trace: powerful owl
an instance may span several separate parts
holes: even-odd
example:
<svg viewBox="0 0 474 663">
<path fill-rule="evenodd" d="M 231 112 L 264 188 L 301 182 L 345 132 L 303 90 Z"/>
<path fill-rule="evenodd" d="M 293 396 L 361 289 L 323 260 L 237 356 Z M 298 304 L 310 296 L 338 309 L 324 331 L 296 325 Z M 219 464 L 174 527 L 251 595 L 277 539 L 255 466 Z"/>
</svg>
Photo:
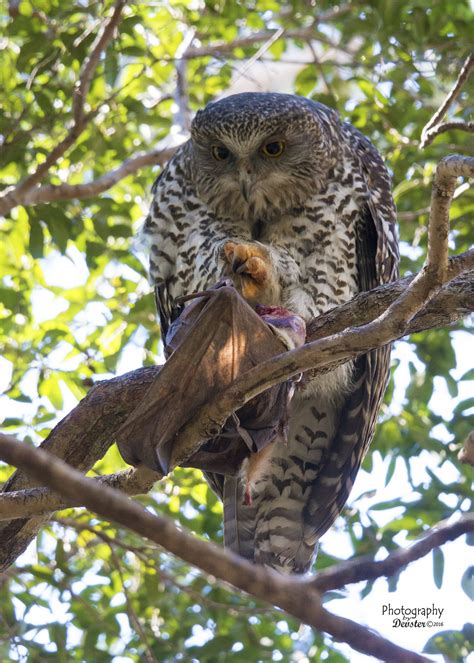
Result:
<svg viewBox="0 0 474 663">
<path fill-rule="evenodd" d="M 397 278 L 398 255 L 394 208 L 387 169 L 373 145 L 351 125 L 340 121 L 337 112 L 319 103 L 293 95 L 266 93 L 244 93 L 221 99 L 195 114 L 190 139 L 178 150 L 153 185 L 154 198 L 143 230 L 151 243 L 150 272 L 154 283 L 163 335 L 180 312 L 176 298 L 211 287 L 223 276 L 231 277 L 242 295 L 252 304 L 280 305 L 308 320 L 364 291 Z M 305 573 L 312 565 L 320 536 L 331 526 L 345 503 L 373 435 L 376 417 L 387 382 L 390 348 L 384 346 L 330 372 L 307 380 L 291 402 L 288 439 L 274 441 L 252 483 L 252 501 L 245 499 L 242 478 L 209 473 L 206 478 L 224 502 L 224 533 L 226 546 L 249 559 L 285 572 Z"/>
</svg>

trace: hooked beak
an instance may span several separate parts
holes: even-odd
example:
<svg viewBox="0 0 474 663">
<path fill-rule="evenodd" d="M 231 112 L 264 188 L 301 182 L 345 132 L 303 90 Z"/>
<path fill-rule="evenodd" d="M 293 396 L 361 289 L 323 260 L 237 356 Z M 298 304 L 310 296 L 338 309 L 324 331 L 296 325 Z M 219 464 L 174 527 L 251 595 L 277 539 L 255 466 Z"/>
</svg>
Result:
<svg viewBox="0 0 474 663">
<path fill-rule="evenodd" d="M 239 183 L 240 185 L 240 189 L 243 197 L 246 203 L 250 202 L 249 201 L 250 195 L 251 184 L 248 179 L 240 179 Z"/>
<path fill-rule="evenodd" d="M 242 195 L 246 203 L 248 203 L 250 198 L 252 188 L 254 183 L 252 173 L 249 167 L 246 167 L 240 171 L 239 176 L 239 184 Z"/>
</svg>

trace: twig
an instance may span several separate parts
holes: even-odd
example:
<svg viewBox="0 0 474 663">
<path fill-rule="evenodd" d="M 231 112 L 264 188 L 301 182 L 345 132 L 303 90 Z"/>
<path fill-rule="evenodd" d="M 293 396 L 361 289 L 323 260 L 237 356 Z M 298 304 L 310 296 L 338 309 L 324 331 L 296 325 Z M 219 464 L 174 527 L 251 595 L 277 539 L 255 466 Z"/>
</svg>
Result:
<svg viewBox="0 0 474 663">
<path fill-rule="evenodd" d="M 234 85 L 241 77 L 243 77 L 246 73 L 267 51 L 284 33 L 285 31 L 283 27 L 280 27 L 269 37 L 255 54 L 248 60 L 247 60 L 242 68 L 237 68 L 237 74 L 233 80 Z"/>
<path fill-rule="evenodd" d="M 332 568 L 322 571 L 310 582 L 313 587 L 322 592 L 343 587 L 348 584 L 355 583 L 366 580 L 372 580 L 384 576 L 388 577 L 394 575 L 410 563 L 423 557 L 435 548 L 455 539 L 467 532 L 474 532 L 474 515 L 468 514 L 461 517 L 454 523 L 440 523 L 421 539 L 408 547 L 399 549 L 388 555 L 384 560 L 376 561 L 362 558 L 339 564 Z"/>
<path fill-rule="evenodd" d="M 430 207 L 425 207 L 414 211 L 409 211 L 397 212 L 397 217 L 398 221 L 412 221 L 418 219 L 419 216 L 430 213 Z"/>
<path fill-rule="evenodd" d="M 26 444 L 10 441 L 6 435 L 0 438 L 0 457 L 7 462 L 22 469 L 32 477 L 73 500 L 83 499 L 86 506 L 100 515 L 116 522 L 157 543 L 187 562 L 253 596 L 276 605 L 311 626 L 349 644 L 354 649 L 386 661 L 413 663 L 429 661 L 424 657 L 398 646 L 358 623 L 333 615 L 322 607 L 319 594 L 307 583 L 285 577 L 257 565 L 253 565 L 236 555 L 227 553 L 215 545 L 198 539 L 178 528 L 168 519 L 153 514 L 116 491 L 85 478 L 82 474 L 48 452 L 30 447 Z"/>
<path fill-rule="evenodd" d="M 452 128 L 460 129 L 469 131 L 473 131 L 473 123 L 466 124 L 461 122 L 449 123 L 440 124 L 440 121 L 445 114 L 449 107 L 458 97 L 474 66 L 474 53 L 470 53 L 466 59 L 463 65 L 456 81 L 442 104 L 422 130 L 420 148 L 422 149 L 429 145 L 437 135 L 443 131 L 446 131 Z M 442 125 L 445 128 L 441 129 Z"/>
<path fill-rule="evenodd" d="M 88 118 L 84 110 L 85 100 L 102 53 L 113 38 L 117 26 L 120 20 L 123 7 L 127 0 L 116 0 L 112 14 L 104 23 L 93 44 L 92 49 L 82 66 L 78 82 L 74 90 L 72 106 L 74 122 L 72 126 L 62 141 L 56 145 L 43 162 L 37 167 L 35 171 L 12 189 L 8 189 L 0 195 L 0 214 L 6 214 L 15 206 L 22 203 L 24 195 L 43 179 L 50 169 L 58 160 L 75 142 L 86 126 Z"/>
<path fill-rule="evenodd" d="M 312 41 L 308 41 L 308 46 L 310 50 L 313 57 L 313 63 L 319 71 L 320 74 L 326 88 L 326 92 L 330 95 L 335 99 L 337 98 L 327 77 L 324 72 L 324 68 L 317 54 Z"/>
<path fill-rule="evenodd" d="M 474 133 L 474 122 L 464 122 L 459 120 L 457 121 L 443 122 L 435 126 L 426 132 L 424 140 L 420 145 L 421 150 L 422 149 L 432 143 L 435 138 L 442 133 L 452 130 L 457 130 L 469 133 Z"/>
</svg>

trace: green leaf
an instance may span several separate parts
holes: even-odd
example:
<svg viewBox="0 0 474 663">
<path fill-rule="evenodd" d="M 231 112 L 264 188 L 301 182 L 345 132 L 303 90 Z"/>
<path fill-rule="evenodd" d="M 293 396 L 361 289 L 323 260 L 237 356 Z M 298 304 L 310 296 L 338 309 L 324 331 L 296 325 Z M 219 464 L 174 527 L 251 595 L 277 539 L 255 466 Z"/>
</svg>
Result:
<svg viewBox="0 0 474 663">
<path fill-rule="evenodd" d="M 441 587 L 443 582 L 444 568 L 444 554 L 441 548 L 437 547 L 432 550 L 433 556 L 433 578 L 436 586 L 439 590 Z"/>
<path fill-rule="evenodd" d="M 29 249 L 33 258 L 40 258 L 44 257 L 44 232 L 41 223 L 38 221 L 33 221 L 30 225 Z"/>
</svg>

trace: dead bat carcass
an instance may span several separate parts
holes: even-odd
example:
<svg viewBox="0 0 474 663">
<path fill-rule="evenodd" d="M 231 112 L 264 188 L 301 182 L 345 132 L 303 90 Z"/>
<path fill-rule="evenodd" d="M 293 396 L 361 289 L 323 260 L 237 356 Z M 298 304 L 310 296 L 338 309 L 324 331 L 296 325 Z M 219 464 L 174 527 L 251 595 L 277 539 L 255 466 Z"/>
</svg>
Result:
<svg viewBox="0 0 474 663">
<path fill-rule="evenodd" d="M 208 472 L 232 475 L 238 474 L 243 465 L 248 487 L 269 455 L 267 446 L 279 436 L 285 437 L 288 415 L 288 406 L 293 393 L 295 380 L 290 380 L 269 389 L 249 401 L 227 420 L 218 435 L 210 439 L 197 440 L 190 446 L 180 440 L 180 431 L 192 421 L 202 406 L 232 384 L 238 376 L 272 357 L 302 344 L 305 338 L 305 320 L 283 308 L 256 306 L 256 311 L 242 298 L 228 280 L 205 292 L 194 295 L 168 330 L 165 341 L 168 358 L 140 404 L 132 413 L 117 434 L 118 446 L 123 458 L 132 465 L 144 464 L 152 469 L 166 474 L 177 465 L 194 467 Z M 248 488 L 245 500 L 252 498 Z"/>
</svg>

